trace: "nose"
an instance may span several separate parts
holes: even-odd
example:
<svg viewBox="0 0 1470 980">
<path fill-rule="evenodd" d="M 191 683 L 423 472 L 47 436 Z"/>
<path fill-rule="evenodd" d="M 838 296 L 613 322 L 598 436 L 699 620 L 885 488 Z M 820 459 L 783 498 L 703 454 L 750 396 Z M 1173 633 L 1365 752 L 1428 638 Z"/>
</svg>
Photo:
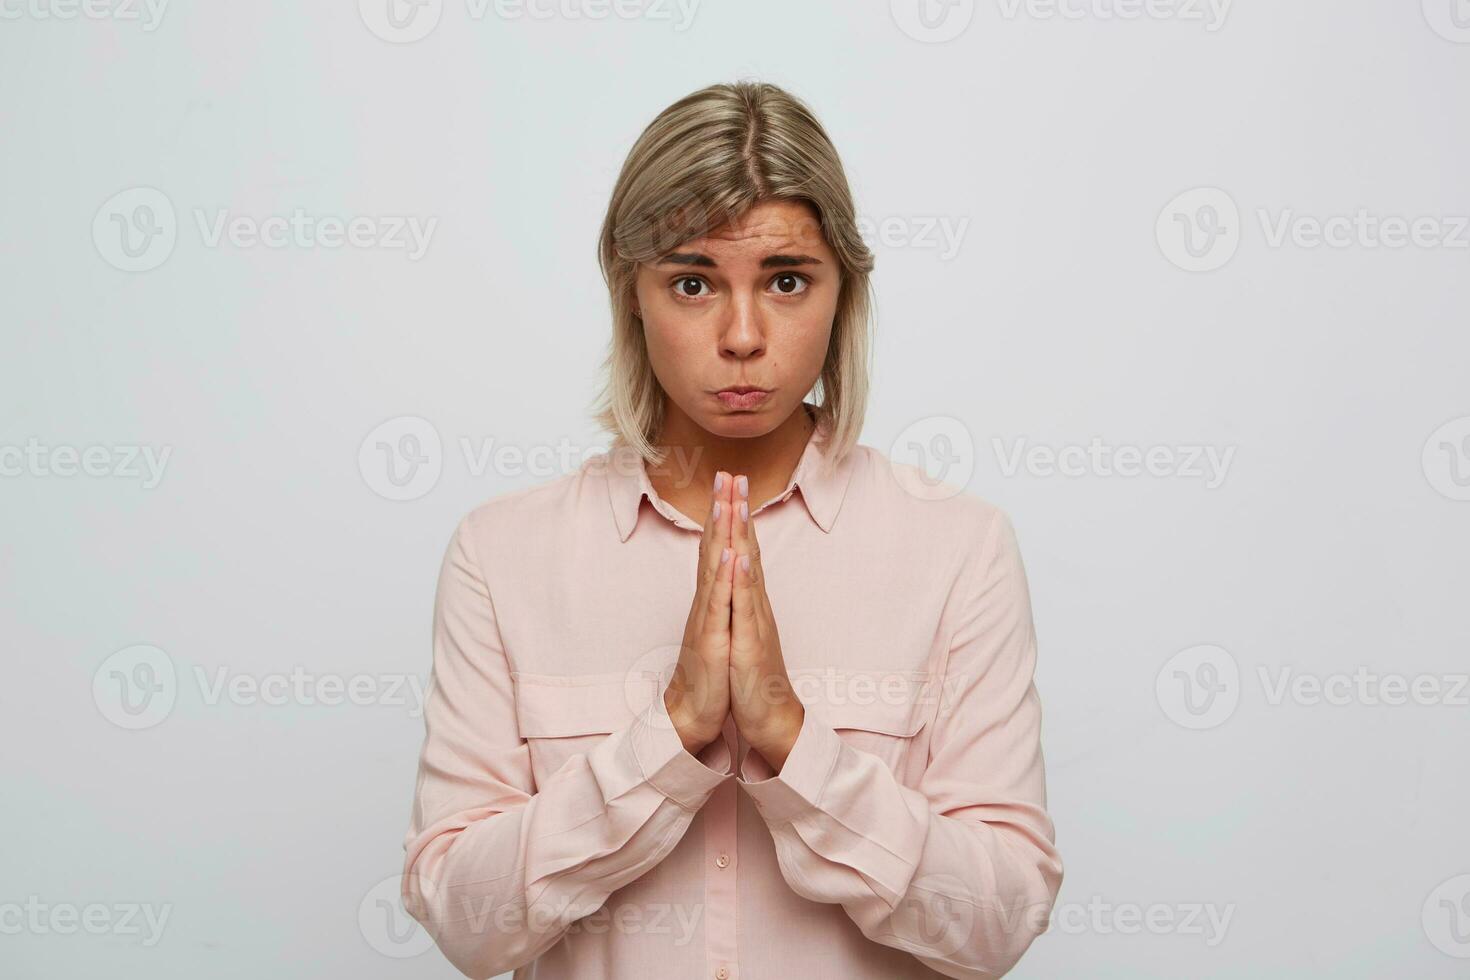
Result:
<svg viewBox="0 0 1470 980">
<path fill-rule="evenodd" d="M 721 353 L 744 359 L 757 355 L 764 350 L 764 327 L 758 303 L 749 295 L 738 295 L 728 308 L 728 313 L 721 335 Z"/>
</svg>

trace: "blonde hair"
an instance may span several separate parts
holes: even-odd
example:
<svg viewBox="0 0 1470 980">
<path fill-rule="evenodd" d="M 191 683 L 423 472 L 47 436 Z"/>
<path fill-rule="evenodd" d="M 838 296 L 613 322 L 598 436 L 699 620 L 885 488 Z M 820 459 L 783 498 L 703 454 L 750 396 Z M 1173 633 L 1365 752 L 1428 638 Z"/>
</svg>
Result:
<svg viewBox="0 0 1470 980">
<path fill-rule="evenodd" d="M 662 463 L 663 451 L 653 445 L 663 422 L 664 393 L 653 372 L 640 319 L 633 312 L 637 266 L 735 219 L 759 202 L 780 199 L 806 202 L 815 210 L 823 237 L 837 258 L 843 275 L 828 351 L 816 386 L 821 396 L 815 406 L 820 438 L 838 460 L 857 443 L 866 409 L 873 302 L 870 281 L 874 258 L 859 234 L 851 191 L 835 147 L 809 107 L 780 87 L 759 81 L 714 84 L 692 93 L 667 107 L 647 126 L 629 152 L 614 187 L 599 238 L 599 262 L 609 291 L 614 324 L 610 348 L 602 366 L 606 378 L 596 404 L 596 420 L 618 443 L 633 448 L 651 464 Z"/>
</svg>

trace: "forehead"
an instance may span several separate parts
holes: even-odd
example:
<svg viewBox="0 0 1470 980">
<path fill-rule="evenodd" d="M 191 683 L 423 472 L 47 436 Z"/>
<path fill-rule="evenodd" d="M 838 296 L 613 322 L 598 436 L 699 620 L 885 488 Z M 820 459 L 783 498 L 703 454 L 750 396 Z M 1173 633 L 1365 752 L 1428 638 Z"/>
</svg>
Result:
<svg viewBox="0 0 1470 980">
<path fill-rule="evenodd" d="M 828 251 L 815 208 L 805 202 L 779 200 L 760 202 L 727 223 L 711 230 L 705 237 L 689 240 L 680 250 L 695 250 L 718 254 L 763 253 L 795 249 L 812 254 L 825 255 Z"/>
</svg>

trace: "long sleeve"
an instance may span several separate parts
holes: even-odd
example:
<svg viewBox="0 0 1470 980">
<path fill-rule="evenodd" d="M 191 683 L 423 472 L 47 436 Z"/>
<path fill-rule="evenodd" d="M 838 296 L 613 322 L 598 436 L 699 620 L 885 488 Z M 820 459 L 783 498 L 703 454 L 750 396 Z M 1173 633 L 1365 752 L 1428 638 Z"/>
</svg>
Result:
<svg viewBox="0 0 1470 980">
<path fill-rule="evenodd" d="M 1011 523 L 1001 511 L 993 510 L 978 552 L 956 579 L 954 627 L 925 771 L 917 789 L 901 784 L 884 760 L 847 744 L 811 710 L 779 775 L 753 750 L 737 775 L 772 832 L 782 875 L 795 892 L 813 901 L 839 904 L 869 940 L 911 953 L 932 970 L 956 978 L 998 977 L 1008 971 L 1045 928 L 1064 875 L 1046 803 L 1040 736 L 1041 705 L 1033 683 L 1036 645 L 1027 583 Z"/>
<path fill-rule="evenodd" d="M 635 880 L 663 860 L 680 841 L 698 809 L 730 774 L 728 749 L 720 738 L 696 758 L 685 750 L 658 695 L 629 725 L 604 737 L 589 753 L 573 755 L 544 785 L 535 786 L 528 746 L 518 729 L 512 674 L 467 518 L 456 529 L 441 566 L 434 608 L 432 677 L 411 822 L 406 838 L 401 896 L 406 910 L 429 931 L 447 958 L 468 977 L 490 977 L 528 963 L 557 942 L 574 921 L 597 910 L 613 891 Z"/>
</svg>

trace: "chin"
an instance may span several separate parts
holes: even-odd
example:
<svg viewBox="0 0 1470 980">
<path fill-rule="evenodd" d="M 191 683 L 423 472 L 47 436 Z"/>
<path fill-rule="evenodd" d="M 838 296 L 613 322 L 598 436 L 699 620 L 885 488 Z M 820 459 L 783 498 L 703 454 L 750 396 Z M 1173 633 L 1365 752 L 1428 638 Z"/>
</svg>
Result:
<svg viewBox="0 0 1470 980">
<path fill-rule="evenodd" d="M 704 428 L 713 435 L 732 438 L 752 438 L 765 435 L 774 430 L 780 422 L 770 411 L 716 413 L 704 421 Z"/>
</svg>

